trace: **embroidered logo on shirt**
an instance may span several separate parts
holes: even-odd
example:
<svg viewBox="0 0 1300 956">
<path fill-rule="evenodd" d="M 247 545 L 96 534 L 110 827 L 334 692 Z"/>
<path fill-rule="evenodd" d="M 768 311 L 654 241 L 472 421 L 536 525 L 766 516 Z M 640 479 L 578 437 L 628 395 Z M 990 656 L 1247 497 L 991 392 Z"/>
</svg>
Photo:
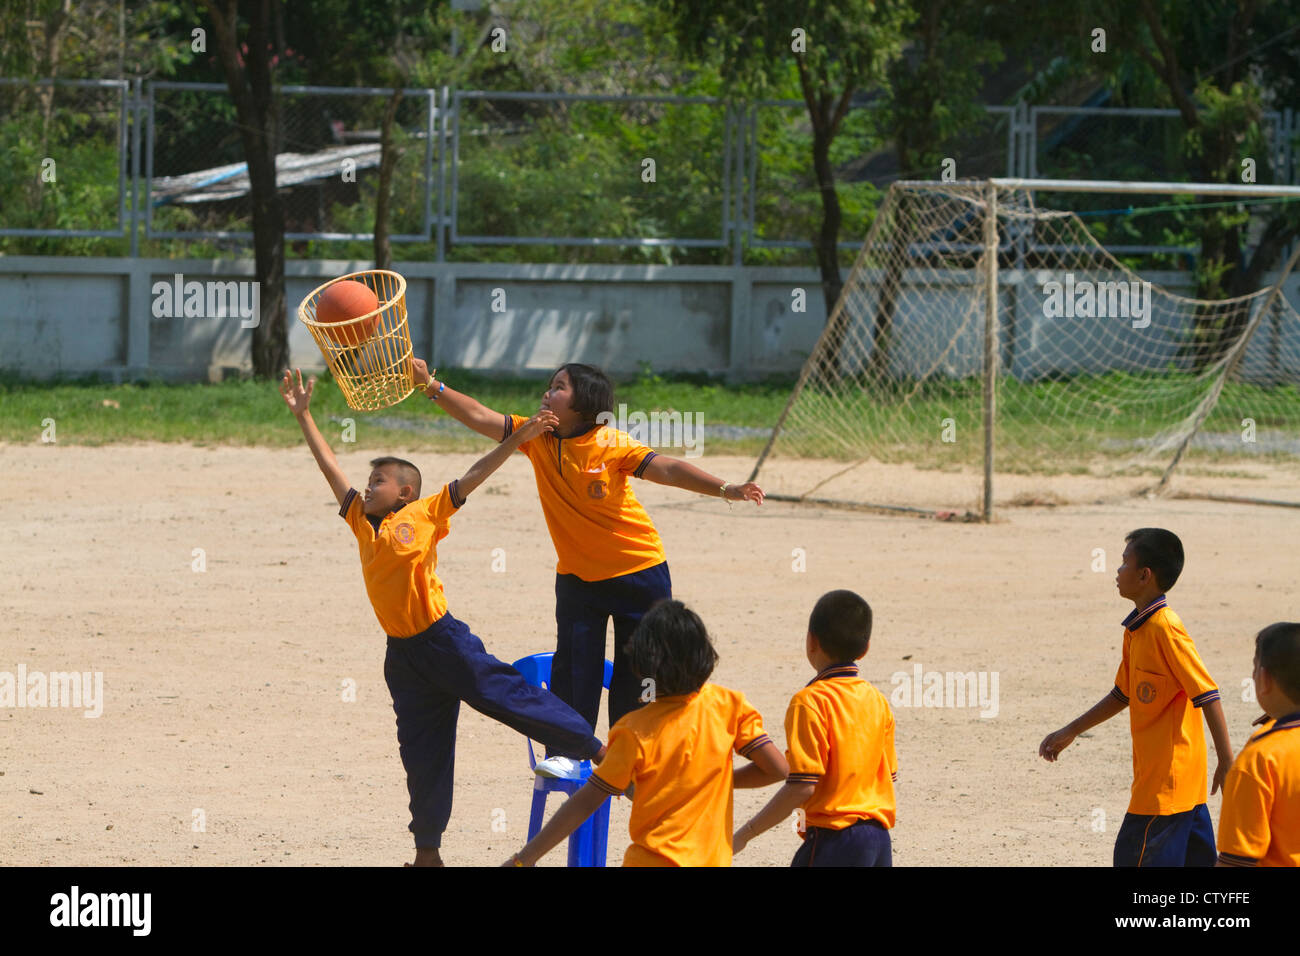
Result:
<svg viewBox="0 0 1300 956">
<path fill-rule="evenodd" d="M 588 495 L 594 499 L 600 499 L 606 497 L 606 482 L 597 480 L 588 485 Z"/>
<path fill-rule="evenodd" d="M 415 535 L 414 526 L 406 522 L 402 522 L 394 527 L 393 536 L 395 540 L 404 545 L 408 545 L 413 542 Z"/>
<path fill-rule="evenodd" d="M 1143 681 L 1137 686 L 1137 698 L 1143 703 L 1150 703 L 1155 700 L 1157 694 L 1156 689 L 1153 684 Z"/>
</svg>

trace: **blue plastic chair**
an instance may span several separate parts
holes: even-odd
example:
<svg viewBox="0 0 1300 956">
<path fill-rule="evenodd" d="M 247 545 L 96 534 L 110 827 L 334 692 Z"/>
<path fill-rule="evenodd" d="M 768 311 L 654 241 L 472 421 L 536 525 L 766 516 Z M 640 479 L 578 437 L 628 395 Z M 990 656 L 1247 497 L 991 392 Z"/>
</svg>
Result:
<svg viewBox="0 0 1300 956">
<path fill-rule="evenodd" d="M 568 867 L 602 867 L 606 866 L 610 802 L 608 797 L 593 814 L 570 836 L 568 846 Z M 534 790 L 527 838 L 530 842 L 541 829 L 548 795 L 554 791 L 571 795 L 581 788 L 590 776 L 592 770 L 590 761 L 584 760 L 579 763 L 579 779 L 565 780 L 538 776 L 534 777 Z M 514 662 L 512 666 L 521 673 L 530 684 L 549 689 L 553 653 L 546 652 L 528 656 Z M 613 664 L 607 659 L 604 663 L 603 686 L 608 690 L 612 678 Z M 536 761 L 531 739 L 526 739 L 530 765 L 535 771 Z"/>
</svg>

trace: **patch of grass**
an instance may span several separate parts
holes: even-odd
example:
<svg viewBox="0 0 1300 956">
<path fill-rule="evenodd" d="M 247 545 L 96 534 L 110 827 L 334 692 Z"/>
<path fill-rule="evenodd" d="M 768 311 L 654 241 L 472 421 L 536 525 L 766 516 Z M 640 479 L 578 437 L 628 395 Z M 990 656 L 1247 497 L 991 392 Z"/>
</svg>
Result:
<svg viewBox="0 0 1300 956">
<path fill-rule="evenodd" d="M 1113 373 L 1031 382 L 1002 378 L 997 389 L 996 461 L 999 472 L 1086 474 L 1098 466 L 1108 473 L 1149 452 L 1153 439 L 1188 419 L 1210 387 L 1202 377 L 1187 373 L 1143 374 Z M 937 378 L 921 383 L 903 379 L 875 388 L 805 388 L 792 410 L 777 448 L 784 455 L 853 459 L 869 455 L 883 461 L 908 462 L 921 467 L 954 464 L 977 466 L 983 461 L 982 382 L 977 378 L 956 379 Z M 1300 394 L 1293 385 L 1270 387 L 1230 382 L 1186 457 L 1199 462 L 1294 459 L 1300 442 Z M 1260 429 L 1256 444 L 1240 442 L 1244 418 L 1250 418 Z M 1151 460 L 1166 462 L 1173 456 L 1171 450 L 1154 453 Z"/>
<path fill-rule="evenodd" d="M 113 386 L 91 378 L 53 382 L 24 381 L 11 376 L 0 379 L 0 441 L 16 443 L 39 442 L 47 420 L 53 419 L 56 442 L 94 445 L 147 441 L 285 447 L 302 443 L 300 430 L 282 402 L 276 382 L 233 379 L 220 384 L 141 381 Z M 728 441 L 708 437 L 708 427 L 722 424 L 766 428 L 775 423 L 793 385 L 792 379 L 773 379 L 764 383 L 732 386 L 700 376 L 660 376 L 646 371 L 634 378 L 616 382 L 616 403 L 626 404 L 629 411 L 676 410 L 698 414 L 705 428 L 705 450 L 710 454 L 757 454 L 766 439 L 745 438 Z M 483 439 L 454 423 L 437 405 L 414 393 L 396 406 L 375 413 L 350 410 L 328 375 L 319 376 L 312 400 L 312 416 L 337 448 L 342 419 L 354 419 L 356 447 L 370 448 L 393 445 L 448 451 L 482 450 Z M 438 374 L 447 384 L 502 412 L 529 414 L 538 409 L 546 378 L 506 378 L 450 368 Z"/>
</svg>

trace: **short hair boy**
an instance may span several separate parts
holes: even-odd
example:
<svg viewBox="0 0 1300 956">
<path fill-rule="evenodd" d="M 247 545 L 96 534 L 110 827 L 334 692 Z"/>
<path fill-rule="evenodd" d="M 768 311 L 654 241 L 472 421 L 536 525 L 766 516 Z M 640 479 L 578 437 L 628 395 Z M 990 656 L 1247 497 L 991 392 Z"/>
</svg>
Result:
<svg viewBox="0 0 1300 956">
<path fill-rule="evenodd" d="M 801 846 L 793 858 L 792 867 L 892 866 L 892 852 L 889 831 L 895 824 L 895 782 L 897 778 L 893 715 L 885 695 L 860 677 L 856 662 L 867 654 L 873 617 L 868 603 L 853 591 L 834 590 L 821 597 L 811 612 L 804 651 L 817 676 L 791 699 L 785 722 L 789 773 L 785 783 L 762 810 L 736 832 L 732 845 L 738 853 L 748 841 L 802 809 Z"/>
<path fill-rule="evenodd" d="M 401 760 L 406 771 L 417 866 L 441 866 L 440 843 L 451 813 L 456 729 L 460 702 L 572 757 L 600 759 L 604 748 L 584 719 L 556 696 L 530 684 L 517 670 L 487 653 L 480 639 L 450 613 L 437 573 L 437 545 L 450 531 L 449 523 L 472 491 L 496 470 L 522 442 L 557 424 L 554 414 L 544 410 L 436 494 L 421 499 L 421 476 L 413 463 L 391 456 L 375 459 L 365 494 L 351 487 L 309 410 L 315 378 L 304 387 L 300 370 L 295 385 L 286 369 L 279 389 L 340 505 L 339 513 L 357 538 L 365 587 L 379 623 L 388 636 L 383 673 L 393 699 Z"/>
<path fill-rule="evenodd" d="M 1271 719 L 1246 743 L 1226 776 L 1219 828 L 1218 866 L 1300 866 L 1300 624 L 1283 622 L 1266 627 L 1257 634 L 1253 676 L 1257 700 Z"/>
<path fill-rule="evenodd" d="M 1197 711 L 1203 710 L 1215 744 L 1218 759 L 1211 794 L 1218 791 L 1233 757 L 1218 692 L 1180 618 L 1167 606 L 1166 593 L 1176 583 L 1184 564 L 1184 550 L 1177 536 L 1165 529 L 1140 528 L 1125 536 L 1126 546 L 1115 580 L 1120 596 L 1134 602 L 1134 610 L 1121 622 L 1124 628 L 1122 660 L 1111 693 L 1070 724 L 1048 735 L 1039 746 L 1040 757 L 1052 762 L 1078 735 L 1129 708 L 1134 775 L 1129 806 L 1116 840 L 1113 858 L 1114 866 L 1212 866 L 1215 860 L 1214 837 L 1206 801 L 1206 746 Z"/>
</svg>

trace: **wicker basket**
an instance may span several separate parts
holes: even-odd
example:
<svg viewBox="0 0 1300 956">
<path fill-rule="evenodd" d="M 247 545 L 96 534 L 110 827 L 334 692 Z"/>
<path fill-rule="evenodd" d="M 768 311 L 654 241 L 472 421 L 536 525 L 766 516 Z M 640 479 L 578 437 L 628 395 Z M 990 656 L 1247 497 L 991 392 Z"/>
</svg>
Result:
<svg viewBox="0 0 1300 956">
<path fill-rule="evenodd" d="M 312 291 L 298 307 L 298 318 L 310 330 L 349 406 L 360 411 L 377 410 L 397 404 L 414 390 L 410 364 L 412 353 L 405 298 L 406 282 L 400 274 L 385 270 L 367 270 L 332 279 Z M 346 322 L 324 323 L 316 321 L 316 308 L 324 289 L 345 279 L 360 282 L 373 289 L 380 304 L 377 310 Z"/>
</svg>

